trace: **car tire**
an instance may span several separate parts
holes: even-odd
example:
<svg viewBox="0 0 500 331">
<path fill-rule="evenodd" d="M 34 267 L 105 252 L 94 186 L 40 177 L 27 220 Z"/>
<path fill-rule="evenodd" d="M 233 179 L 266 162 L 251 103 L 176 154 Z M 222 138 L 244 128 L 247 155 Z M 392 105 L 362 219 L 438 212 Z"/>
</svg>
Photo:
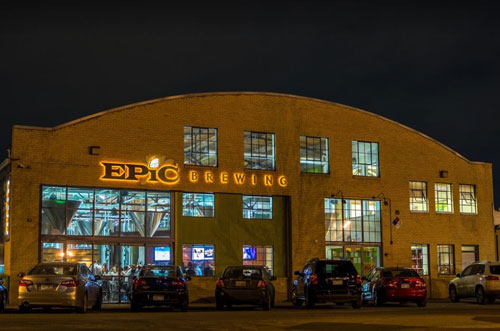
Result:
<svg viewBox="0 0 500 331">
<path fill-rule="evenodd" d="M 266 311 L 269 311 L 271 308 L 271 302 L 272 300 L 270 295 L 267 295 L 262 304 L 262 309 Z"/>
<path fill-rule="evenodd" d="M 459 297 L 455 286 L 451 285 L 449 289 L 449 298 L 451 302 L 456 303 L 460 301 L 460 297 Z"/>
<path fill-rule="evenodd" d="M 131 303 L 131 311 L 133 312 L 137 312 L 141 310 L 141 307 L 136 300 L 132 300 Z"/>
<path fill-rule="evenodd" d="M 88 308 L 88 296 L 85 292 L 82 298 L 81 306 L 77 307 L 76 308 L 76 312 L 80 314 L 86 313 Z"/>
<path fill-rule="evenodd" d="M 4 312 L 6 308 L 6 297 L 5 292 L 2 296 L 2 298 L 0 300 L 0 312 Z"/>
<path fill-rule="evenodd" d="M 416 302 L 418 308 L 419 307 L 425 307 L 427 302 L 427 300 L 425 299 L 421 300 L 420 300 Z"/>
<path fill-rule="evenodd" d="M 187 312 L 188 310 L 188 306 L 189 306 L 188 302 L 185 302 L 181 304 L 180 307 L 179 306 L 181 312 Z"/>
<path fill-rule="evenodd" d="M 302 306 L 303 302 L 304 301 L 300 299 L 299 300 L 297 291 L 294 287 L 294 289 L 292 289 L 290 296 L 291 296 L 291 300 L 292 304 L 296 307 L 298 307 Z"/>
<path fill-rule="evenodd" d="M 92 309 L 97 311 L 101 310 L 102 304 L 102 292 L 100 292 L 97 299 L 96 300 L 95 304 L 93 305 Z"/>
<path fill-rule="evenodd" d="M 352 304 L 352 308 L 355 309 L 360 309 L 361 307 L 361 300 L 355 300 L 357 301 L 353 301 Z"/>
<path fill-rule="evenodd" d="M 374 305 L 379 307 L 383 305 L 383 302 L 381 298 L 380 291 L 381 290 L 374 290 L 373 294 L 372 296 Z"/>
<path fill-rule="evenodd" d="M 20 305 L 19 308 L 20 313 L 28 313 L 32 310 L 31 309 L 29 306 L 21 305 Z"/>
<path fill-rule="evenodd" d="M 486 302 L 486 298 L 483 287 L 481 286 L 477 286 L 475 292 L 476 302 L 481 305 L 484 305 Z"/>
</svg>

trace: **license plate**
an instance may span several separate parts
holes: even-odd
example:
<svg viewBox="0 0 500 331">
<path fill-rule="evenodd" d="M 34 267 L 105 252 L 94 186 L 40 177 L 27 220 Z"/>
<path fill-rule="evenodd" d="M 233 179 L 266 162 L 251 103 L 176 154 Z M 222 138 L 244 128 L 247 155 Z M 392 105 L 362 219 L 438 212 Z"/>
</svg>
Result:
<svg viewBox="0 0 500 331">
<path fill-rule="evenodd" d="M 408 283 L 402 283 L 401 286 L 401 288 L 410 288 L 410 284 Z"/>
<path fill-rule="evenodd" d="M 43 291 L 51 291 L 53 288 L 53 286 L 49 284 L 43 284 L 40 286 L 40 290 Z"/>
<path fill-rule="evenodd" d="M 343 280 L 339 279 L 334 279 L 332 283 L 334 285 L 343 285 Z"/>
<path fill-rule="evenodd" d="M 235 286 L 244 287 L 247 285 L 246 282 L 247 281 L 235 281 Z"/>
<path fill-rule="evenodd" d="M 153 300 L 156 301 L 163 301 L 164 299 L 164 295 L 153 295 Z"/>
</svg>

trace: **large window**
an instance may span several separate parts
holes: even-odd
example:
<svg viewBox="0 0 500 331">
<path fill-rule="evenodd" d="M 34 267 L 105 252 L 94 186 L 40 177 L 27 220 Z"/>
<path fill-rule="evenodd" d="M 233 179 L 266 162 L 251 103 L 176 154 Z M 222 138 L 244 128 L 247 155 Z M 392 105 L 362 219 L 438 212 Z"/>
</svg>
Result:
<svg viewBox="0 0 500 331">
<path fill-rule="evenodd" d="M 375 246 L 371 247 L 367 246 L 340 246 L 326 245 L 326 259 L 340 259 L 345 258 L 350 260 L 353 264 L 358 272 L 362 275 L 368 275 L 373 268 L 380 267 L 381 263 L 380 247 Z"/>
<path fill-rule="evenodd" d="M 476 185 L 469 185 L 462 184 L 459 185 L 460 205 L 460 213 L 469 214 L 477 214 L 476 188 Z"/>
<path fill-rule="evenodd" d="M 301 172 L 314 173 L 329 173 L 329 149 L 328 138 L 300 136 L 300 162 Z"/>
<path fill-rule="evenodd" d="M 410 197 L 410 211 L 423 212 L 428 212 L 428 203 L 427 186 L 427 182 L 413 181 L 409 181 Z"/>
<path fill-rule="evenodd" d="M 342 199 L 325 198 L 325 241 L 330 242 L 342 241 L 345 242 L 381 242 L 381 218 L 380 201 L 372 200 L 357 200 L 345 199 L 343 204 Z"/>
<path fill-rule="evenodd" d="M 217 167 L 217 156 L 217 129 L 213 128 L 209 128 L 185 126 L 184 129 L 184 164 L 188 165 L 209 166 Z"/>
<path fill-rule="evenodd" d="M 271 246 L 247 245 L 243 245 L 243 254 L 242 258 L 243 262 L 243 265 L 260 265 L 267 266 L 272 275 L 273 271 L 273 247 Z"/>
<path fill-rule="evenodd" d="M 438 274 L 454 274 L 455 270 L 454 253 L 454 245 L 437 245 L 438 263 Z"/>
<path fill-rule="evenodd" d="M 452 184 L 444 183 L 435 183 L 435 208 L 436 212 L 441 213 L 453 213 L 453 207 L 452 188 Z"/>
<path fill-rule="evenodd" d="M 87 188 L 42 186 L 42 235 L 91 236 L 106 236 L 153 237 L 170 237 L 170 192 L 155 192 L 109 189 L 103 188 Z"/>
<path fill-rule="evenodd" d="M 268 196 L 242 196 L 243 208 L 243 218 L 248 219 L 272 219 L 273 215 L 273 202 L 272 197 Z"/>
<path fill-rule="evenodd" d="M 183 244 L 182 247 L 182 251 L 183 265 L 186 273 L 191 276 L 200 276 L 211 277 L 215 276 L 215 250 L 214 245 L 206 244 Z"/>
<path fill-rule="evenodd" d="M 214 194 L 198 193 L 183 193 L 183 200 L 182 202 L 183 206 L 183 210 L 182 215 L 192 217 L 214 217 L 215 213 Z"/>
<path fill-rule="evenodd" d="M 412 269 L 418 272 L 419 275 L 429 275 L 429 264 L 428 245 L 424 244 L 412 244 L 411 249 Z"/>
<path fill-rule="evenodd" d="M 479 247 L 476 245 L 462 245 L 462 270 L 464 269 L 471 264 L 479 260 Z"/>
<path fill-rule="evenodd" d="M 252 169 L 275 170 L 275 137 L 274 133 L 267 133 L 244 131 L 244 155 L 245 169 Z"/>
<path fill-rule="evenodd" d="M 377 142 L 352 141 L 352 168 L 354 176 L 360 176 L 379 177 L 379 147 Z"/>
</svg>

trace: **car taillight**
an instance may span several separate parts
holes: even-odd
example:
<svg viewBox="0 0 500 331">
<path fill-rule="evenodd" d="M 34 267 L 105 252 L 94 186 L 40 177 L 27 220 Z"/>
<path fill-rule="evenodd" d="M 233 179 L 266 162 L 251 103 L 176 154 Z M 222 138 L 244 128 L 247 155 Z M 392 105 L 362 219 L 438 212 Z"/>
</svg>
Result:
<svg viewBox="0 0 500 331">
<path fill-rule="evenodd" d="M 425 288 L 426 286 L 425 281 L 423 279 L 415 278 L 414 279 L 410 279 L 410 281 L 414 281 L 415 283 L 415 287 L 418 288 Z"/>
<path fill-rule="evenodd" d="M 20 279 L 19 282 L 19 286 L 24 286 L 24 287 L 33 285 L 33 282 L 30 280 Z"/>
<path fill-rule="evenodd" d="M 61 282 L 61 284 L 60 285 L 68 287 L 77 287 L 79 283 L 79 281 L 77 280 L 68 280 Z"/>
<path fill-rule="evenodd" d="M 318 278 L 316 274 L 312 274 L 310 277 L 310 281 L 312 285 L 318 285 Z"/>
<path fill-rule="evenodd" d="M 258 285 L 259 288 L 266 288 L 266 282 L 262 280 L 259 280 Z"/>
<path fill-rule="evenodd" d="M 498 276 L 488 275 L 490 276 L 486 276 L 485 279 L 488 280 L 500 280 L 500 278 Z"/>
<path fill-rule="evenodd" d="M 390 279 L 386 279 L 385 281 L 384 279 L 384 284 L 389 287 L 397 287 L 399 283 L 399 281 L 398 280 Z"/>
<path fill-rule="evenodd" d="M 184 287 L 185 285 L 184 281 L 180 280 L 174 280 L 170 283 L 174 286 L 180 287 Z"/>
<path fill-rule="evenodd" d="M 147 283 L 144 279 L 138 278 L 134 280 L 133 285 L 136 286 L 140 286 L 147 285 Z"/>
<path fill-rule="evenodd" d="M 356 284 L 361 284 L 361 277 L 358 273 L 358 275 L 356 275 Z"/>
<path fill-rule="evenodd" d="M 225 287 L 224 286 L 224 282 L 223 281 L 219 279 L 216 284 L 216 287 L 221 288 Z"/>
</svg>

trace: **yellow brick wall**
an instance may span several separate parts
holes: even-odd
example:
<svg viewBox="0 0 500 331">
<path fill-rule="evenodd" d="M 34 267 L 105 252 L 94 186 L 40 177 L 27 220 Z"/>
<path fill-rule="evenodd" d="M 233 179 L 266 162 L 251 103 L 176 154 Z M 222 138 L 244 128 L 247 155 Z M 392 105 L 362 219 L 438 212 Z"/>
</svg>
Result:
<svg viewBox="0 0 500 331">
<path fill-rule="evenodd" d="M 6 272 L 13 275 L 26 270 L 38 261 L 39 229 L 39 190 L 41 184 L 159 189 L 172 189 L 182 191 L 202 191 L 291 196 L 292 246 L 293 270 L 297 270 L 311 257 L 325 257 L 323 199 L 340 190 L 345 198 L 351 197 L 368 199 L 381 193 L 391 199 L 392 215 L 398 209 L 403 223 L 400 229 L 393 228 L 393 245 L 389 243 L 390 220 L 388 206 L 382 206 L 383 265 L 388 266 L 410 266 L 410 243 L 430 243 L 430 260 L 433 297 L 445 297 L 450 276 L 437 276 L 436 244 L 455 244 L 457 273 L 461 268 L 461 244 L 476 244 L 480 246 L 480 260 L 495 260 L 495 251 L 492 206 L 493 201 L 491 164 L 468 161 L 435 141 L 394 122 L 348 106 L 300 97 L 262 93 L 213 93 L 166 98 L 123 107 L 50 129 L 15 126 L 13 132 L 12 159 L 12 239 L 6 246 Z M 232 181 L 228 184 L 192 184 L 187 179 L 187 171 L 199 167 L 183 168 L 183 129 L 185 125 L 218 128 L 219 167 L 213 171 L 243 172 L 243 134 L 245 130 L 276 133 L 276 170 L 268 173 L 287 176 L 289 186 L 237 185 Z M 99 180 L 102 173 L 99 161 L 145 162 L 150 155 L 158 155 L 179 163 L 181 171 L 181 181 L 173 187 L 147 183 L 105 183 Z M 328 137 L 330 142 L 330 175 L 301 174 L 299 164 L 299 135 Z M 379 141 L 380 157 L 380 178 L 358 178 L 352 176 L 351 140 Z M 430 212 L 425 214 L 409 213 L 408 180 L 427 181 Z M 434 212 L 434 182 L 453 183 L 454 214 L 440 215 Z M 459 215 L 458 183 L 477 185 L 478 215 L 470 216 Z M 88 155 L 88 146 L 100 145 L 99 156 Z M 439 178 L 439 170 L 448 170 L 449 178 Z M 262 172 L 256 171 L 244 171 L 248 174 Z"/>
</svg>

